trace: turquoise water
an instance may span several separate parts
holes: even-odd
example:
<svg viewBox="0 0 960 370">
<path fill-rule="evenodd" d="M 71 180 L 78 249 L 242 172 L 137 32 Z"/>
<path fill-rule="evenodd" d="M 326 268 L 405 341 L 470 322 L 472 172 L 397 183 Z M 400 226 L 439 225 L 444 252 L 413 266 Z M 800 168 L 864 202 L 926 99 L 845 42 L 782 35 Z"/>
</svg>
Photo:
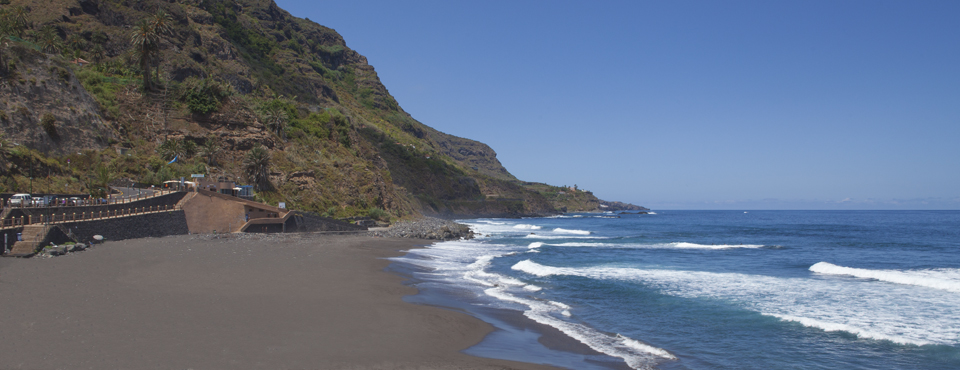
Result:
<svg viewBox="0 0 960 370">
<path fill-rule="evenodd" d="M 532 362 L 549 362 L 574 369 L 619 362 L 638 369 L 960 369 L 960 211 L 665 211 L 647 215 L 625 214 L 582 214 L 555 218 L 461 220 L 483 235 L 475 240 L 438 243 L 394 260 L 408 265 L 419 289 L 444 293 L 447 306 L 457 306 L 493 323 L 484 310 L 514 310 L 537 322 L 552 326 L 607 356 L 529 355 Z M 494 338 L 466 353 L 523 360 L 523 356 L 500 351 Z M 493 335 L 501 342 L 513 339 L 529 342 L 529 331 Z"/>
</svg>

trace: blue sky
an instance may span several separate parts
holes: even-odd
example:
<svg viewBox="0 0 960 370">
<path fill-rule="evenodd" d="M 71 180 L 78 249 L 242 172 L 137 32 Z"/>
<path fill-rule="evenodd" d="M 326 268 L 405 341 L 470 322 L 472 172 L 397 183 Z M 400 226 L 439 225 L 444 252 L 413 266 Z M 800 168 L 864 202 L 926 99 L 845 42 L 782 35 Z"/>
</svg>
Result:
<svg viewBox="0 0 960 370">
<path fill-rule="evenodd" d="M 416 119 L 443 132 L 484 142 L 497 151 L 499 160 L 519 179 L 561 185 L 579 185 L 604 199 L 625 201 L 658 209 L 960 209 L 960 10 L 959 1 L 355 1 L 323 2 L 280 0 L 278 6 L 340 32 L 349 47 L 366 56 L 392 95 Z"/>
</svg>

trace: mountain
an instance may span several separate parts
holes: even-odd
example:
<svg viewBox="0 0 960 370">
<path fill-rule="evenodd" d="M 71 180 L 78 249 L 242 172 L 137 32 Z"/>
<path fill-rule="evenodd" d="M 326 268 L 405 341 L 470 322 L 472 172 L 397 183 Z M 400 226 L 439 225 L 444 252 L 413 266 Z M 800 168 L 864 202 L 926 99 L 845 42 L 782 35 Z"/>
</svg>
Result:
<svg viewBox="0 0 960 370">
<path fill-rule="evenodd" d="M 108 172 L 114 178 L 152 184 L 197 173 L 255 184 L 261 201 L 341 217 L 372 215 L 396 217 L 421 214 L 451 217 L 544 215 L 571 209 L 568 199 L 558 199 L 536 186 L 517 180 L 497 159 L 495 151 L 484 143 L 439 132 L 408 115 L 380 81 L 375 70 L 333 30 L 306 19 L 296 18 L 269 0 L 134 1 L 92 0 L 1 0 L 0 5 L 0 126 L 5 136 L 0 144 L 2 191 L 26 191 L 28 185 L 45 192 L 88 192 Z M 584 192 L 576 210 L 597 211 L 601 201 Z"/>
</svg>

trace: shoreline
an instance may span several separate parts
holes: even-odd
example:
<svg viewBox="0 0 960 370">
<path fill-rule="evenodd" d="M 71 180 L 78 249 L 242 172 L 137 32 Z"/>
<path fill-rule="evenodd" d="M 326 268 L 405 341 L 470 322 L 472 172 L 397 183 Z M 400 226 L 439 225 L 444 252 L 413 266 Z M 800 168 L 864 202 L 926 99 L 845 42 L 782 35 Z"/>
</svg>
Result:
<svg viewBox="0 0 960 370">
<path fill-rule="evenodd" d="M 473 356 L 464 352 L 495 331 L 493 326 L 463 312 L 404 300 L 419 290 L 402 282 L 406 279 L 386 267 L 395 262 L 385 259 L 431 242 L 417 239 L 391 239 L 362 236 L 291 234 L 245 235 L 237 236 L 190 235 L 106 242 L 92 249 L 52 259 L 0 259 L 0 340 L 6 351 L 0 359 L 0 368 L 65 368 L 76 367 L 146 369 L 171 368 L 307 368 L 528 369 L 532 370 L 557 369 L 551 366 Z"/>
</svg>

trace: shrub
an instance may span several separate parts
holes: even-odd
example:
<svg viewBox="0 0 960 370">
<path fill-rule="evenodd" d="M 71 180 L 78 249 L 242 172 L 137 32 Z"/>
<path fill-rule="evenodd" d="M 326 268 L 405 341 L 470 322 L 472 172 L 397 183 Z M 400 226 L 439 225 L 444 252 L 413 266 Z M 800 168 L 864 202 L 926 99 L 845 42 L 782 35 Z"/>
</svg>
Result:
<svg viewBox="0 0 960 370">
<path fill-rule="evenodd" d="M 369 208 L 368 212 L 368 216 L 371 218 L 375 220 L 384 221 L 389 220 L 389 214 L 385 211 L 384 210 L 379 208 L 373 207 L 374 208 Z"/>
<path fill-rule="evenodd" d="M 47 132 L 50 137 L 57 138 L 56 120 L 55 116 L 50 113 L 45 113 L 40 120 L 40 124 L 43 129 Z"/>
<path fill-rule="evenodd" d="M 230 91 L 228 87 L 210 78 L 203 79 L 193 78 L 188 78 L 180 87 L 180 100 L 183 101 L 191 112 L 201 114 L 207 114 L 216 111 L 220 105 L 221 99 L 230 95 Z"/>
</svg>

